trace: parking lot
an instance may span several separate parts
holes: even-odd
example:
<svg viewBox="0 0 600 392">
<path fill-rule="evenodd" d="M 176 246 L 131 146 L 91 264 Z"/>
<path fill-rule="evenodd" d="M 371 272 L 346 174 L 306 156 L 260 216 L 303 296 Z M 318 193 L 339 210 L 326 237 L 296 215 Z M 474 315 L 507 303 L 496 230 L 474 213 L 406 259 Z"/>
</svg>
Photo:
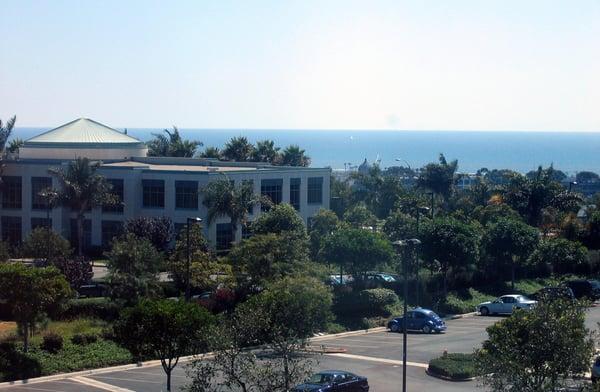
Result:
<svg viewBox="0 0 600 392">
<path fill-rule="evenodd" d="M 343 369 L 368 377 L 371 390 L 378 392 L 397 391 L 401 385 L 402 377 L 402 334 L 384 331 L 343 337 L 318 339 L 313 344 L 347 349 L 345 353 L 318 355 L 318 369 Z M 429 360 L 438 356 L 445 350 L 449 352 L 472 352 L 487 336 L 485 328 L 501 319 L 501 317 L 468 316 L 464 318 L 447 321 L 448 329 L 446 333 L 427 335 L 412 332 L 408 336 L 408 365 L 407 372 L 408 390 L 474 391 L 479 389 L 476 382 L 464 382 L 456 383 L 443 381 L 429 376 L 424 372 Z M 11 386 L 5 389 L 16 392 L 36 392 L 81 391 L 86 392 L 109 391 L 121 392 L 134 391 L 165 391 L 165 377 L 161 366 L 154 366 L 109 372 L 27 385 Z M 181 364 L 173 371 L 173 390 L 179 390 L 188 382 L 185 372 L 185 364 Z M 596 329 L 600 318 L 600 308 L 594 307 L 589 310 L 586 322 L 589 328 Z"/>
</svg>

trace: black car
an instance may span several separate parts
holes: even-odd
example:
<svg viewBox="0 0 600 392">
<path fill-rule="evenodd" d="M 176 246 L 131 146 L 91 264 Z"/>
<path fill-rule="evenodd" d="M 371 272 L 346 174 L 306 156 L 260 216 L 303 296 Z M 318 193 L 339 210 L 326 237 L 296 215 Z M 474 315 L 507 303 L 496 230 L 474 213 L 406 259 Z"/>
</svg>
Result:
<svg viewBox="0 0 600 392">
<path fill-rule="evenodd" d="M 329 370 L 314 374 L 310 379 L 294 388 L 293 391 L 298 392 L 368 392 L 369 388 L 368 381 L 366 377 L 359 376 L 345 371 L 333 370 Z"/>
<path fill-rule="evenodd" d="M 571 289 L 576 299 L 580 299 L 585 298 L 594 301 L 600 299 L 600 282 L 593 280 L 572 280 L 564 283 L 565 286 Z"/>
<path fill-rule="evenodd" d="M 541 300 L 554 300 L 560 298 L 570 300 L 574 300 L 575 298 L 574 294 L 572 289 L 567 286 L 558 286 L 556 287 L 545 287 L 537 291 L 532 297 L 536 300 L 540 301 Z"/>
</svg>

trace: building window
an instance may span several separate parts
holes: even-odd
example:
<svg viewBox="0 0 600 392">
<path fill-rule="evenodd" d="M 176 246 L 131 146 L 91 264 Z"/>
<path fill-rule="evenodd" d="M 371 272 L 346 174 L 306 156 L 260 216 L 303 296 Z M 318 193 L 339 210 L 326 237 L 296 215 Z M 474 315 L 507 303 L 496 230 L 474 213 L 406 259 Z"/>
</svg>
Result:
<svg viewBox="0 0 600 392">
<path fill-rule="evenodd" d="M 266 179 L 261 181 L 261 195 L 269 197 L 273 203 L 273 204 L 277 204 L 281 203 L 282 199 L 282 191 L 283 179 Z M 263 206 L 263 211 L 267 210 L 266 206 Z"/>
<path fill-rule="evenodd" d="M 15 176 L 3 176 L 2 179 L 2 208 L 7 209 L 21 209 L 22 205 L 22 182 L 21 177 Z"/>
<path fill-rule="evenodd" d="M 92 227 L 91 220 L 85 219 L 83 223 L 83 242 L 82 247 L 84 251 L 90 249 L 91 245 L 92 231 Z M 70 219 L 70 241 L 72 246 L 76 249 L 78 248 L 77 223 L 77 219 Z"/>
<path fill-rule="evenodd" d="M 32 231 L 40 227 L 45 228 L 49 227 L 52 228 L 52 219 L 42 218 L 37 217 L 35 218 L 31 218 L 31 229 Z"/>
<path fill-rule="evenodd" d="M 32 210 L 46 210 L 48 207 L 48 197 L 40 195 L 40 193 L 52 187 L 52 179 L 49 177 L 31 177 L 31 188 Z"/>
<path fill-rule="evenodd" d="M 0 221 L 1 227 L 2 240 L 12 245 L 17 245 L 21 243 L 21 218 L 17 217 L 3 216 Z"/>
<path fill-rule="evenodd" d="M 321 204 L 323 197 L 323 177 L 309 177 L 307 185 L 307 204 Z"/>
<path fill-rule="evenodd" d="M 176 208 L 181 209 L 189 209 L 198 210 L 198 183 L 195 181 L 175 181 L 175 192 Z"/>
<path fill-rule="evenodd" d="M 231 223 L 216 224 L 216 250 L 221 251 L 230 249 L 234 240 L 234 236 L 233 229 Z"/>
<path fill-rule="evenodd" d="M 101 227 L 102 233 L 102 248 L 109 249 L 112 242 L 114 238 L 118 237 L 122 234 L 123 230 L 123 222 L 119 221 L 102 221 L 101 223 L 102 229 Z"/>
<path fill-rule="evenodd" d="M 113 205 L 102 205 L 102 212 L 115 213 L 122 213 L 124 208 L 123 202 L 124 202 L 124 179 L 107 179 L 107 182 L 111 184 L 112 188 L 111 193 L 117 197 L 117 203 Z"/>
<path fill-rule="evenodd" d="M 143 190 L 143 207 L 152 208 L 164 208 L 164 180 L 142 180 Z"/>
<path fill-rule="evenodd" d="M 300 209 L 300 193 L 301 179 L 299 178 L 294 178 L 290 179 L 290 203 L 298 212 Z"/>
</svg>

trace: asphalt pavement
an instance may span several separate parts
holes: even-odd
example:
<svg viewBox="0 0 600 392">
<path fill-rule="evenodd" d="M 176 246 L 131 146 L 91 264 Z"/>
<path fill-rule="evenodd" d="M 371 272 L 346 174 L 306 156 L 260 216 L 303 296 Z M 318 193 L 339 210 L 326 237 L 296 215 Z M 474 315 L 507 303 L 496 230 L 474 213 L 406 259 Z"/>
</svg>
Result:
<svg viewBox="0 0 600 392">
<path fill-rule="evenodd" d="M 387 331 L 333 338 L 323 338 L 313 344 L 346 349 L 346 353 L 317 355 L 318 364 L 315 370 L 340 369 L 349 371 L 368 377 L 371 392 L 400 391 L 402 379 L 402 334 Z M 469 316 L 464 318 L 447 321 L 448 330 L 444 333 L 427 335 L 419 333 L 409 333 L 408 338 L 408 359 L 407 375 L 408 391 L 482 391 L 476 381 L 462 382 L 448 382 L 427 375 L 425 371 L 428 361 L 441 355 L 445 351 L 470 353 L 488 336 L 484 328 L 502 319 L 502 317 Z M 164 372 L 160 366 L 144 367 L 114 371 L 59 380 L 0 388 L 12 392 L 69 392 L 73 391 L 90 392 L 104 391 L 123 392 L 137 391 L 142 392 L 166 391 Z M 173 372 L 172 383 L 174 391 L 180 391 L 189 380 L 186 376 L 186 363 L 181 363 Z M 589 328 L 597 329 L 600 321 L 600 308 L 594 307 L 589 310 L 586 323 Z"/>
</svg>

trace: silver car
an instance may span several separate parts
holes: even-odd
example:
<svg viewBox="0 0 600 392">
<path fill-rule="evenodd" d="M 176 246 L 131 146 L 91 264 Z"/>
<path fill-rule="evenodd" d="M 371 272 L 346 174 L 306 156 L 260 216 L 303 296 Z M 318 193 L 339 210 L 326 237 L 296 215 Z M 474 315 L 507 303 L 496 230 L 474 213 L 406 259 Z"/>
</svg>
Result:
<svg viewBox="0 0 600 392">
<path fill-rule="evenodd" d="M 514 309 L 530 309 L 537 304 L 537 301 L 532 300 L 522 295 L 512 294 L 514 295 L 504 295 L 493 301 L 489 301 L 478 304 L 475 310 L 483 316 L 486 316 L 492 314 L 512 314 Z"/>
</svg>

